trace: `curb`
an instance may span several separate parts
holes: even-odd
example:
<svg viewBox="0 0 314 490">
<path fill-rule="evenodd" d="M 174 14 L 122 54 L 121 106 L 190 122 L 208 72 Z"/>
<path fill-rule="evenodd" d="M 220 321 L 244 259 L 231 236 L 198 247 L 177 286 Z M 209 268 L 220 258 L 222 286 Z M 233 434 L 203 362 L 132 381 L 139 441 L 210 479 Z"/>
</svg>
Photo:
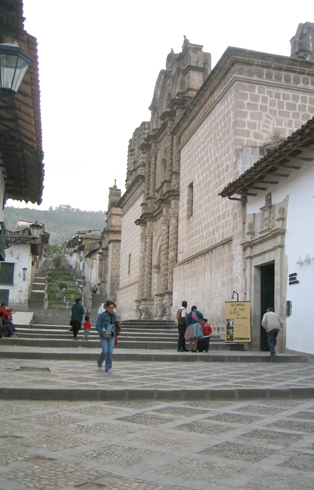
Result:
<svg viewBox="0 0 314 490">
<path fill-rule="evenodd" d="M 0 388 L 0 399 L 5 400 L 44 400 L 87 401 L 116 401 L 139 400 L 181 401 L 193 401 L 197 400 L 220 401 L 234 401 L 254 399 L 272 399 L 276 398 L 285 399 L 307 399 L 314 398 L 314 388 L 266 389 L 268 388 L 256 389 L 202 390 L 197 389 L 195 390 L 127 390 L 101 390 L 97 389 L 93 390 L 88 389 L 84 390 L 80 389 L 47 389 L 41 388 L 37 389 L 19 388 Z"/>
<path fill-rule="evenodd" d="M 235 353 L 231 354 L 217 352 L 212 354 L 207 353 L 193 354 L 179 354 L 175 352 L 169 353 L 154 353 L 154 351 L 135 353 L 130 352 L 126 354 L 115 350 L 114 355 L 114 361 L 132 361 L 155 362 L 204 362 L 209 363 L 214 362 L 243 363 L 270 363 L 270 355 L 243 355 Z M 1 358 L 27 359 L 40 360 L 86 361 L 95 361 L 96 357 L 99 356 L 100 349 L 89 352 L 84 349 L 77 349 L 76 352 L 52 352 L 36 351 L 29 352 L 1 351 Z M 300 355 L 301 356 L 281 354 L 276 356 L 274 363 L 293 363 L 308 362 L 306 356 Z"/>
</svg>

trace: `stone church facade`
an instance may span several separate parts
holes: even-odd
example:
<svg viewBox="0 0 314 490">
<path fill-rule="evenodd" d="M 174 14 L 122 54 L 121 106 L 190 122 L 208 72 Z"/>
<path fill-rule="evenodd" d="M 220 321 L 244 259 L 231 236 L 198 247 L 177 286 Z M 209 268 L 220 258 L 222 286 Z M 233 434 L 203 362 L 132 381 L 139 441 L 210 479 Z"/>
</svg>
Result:
<svg viewBox="0 0 314 490">
<path fill-rule="evenodd" d="M 251 301 L 254 289 L 248 276 L 246 254 L 247 225 L 246 198 L 254 188 L 243 195 L 223 199 L 220 192 L 263 157 L 268 150 L 289 136 L 314 116 L 314 63 L 313 52 L 314 24 L 300 24 L 295 35 L 291 40 L 291 56 L 287 57 L 235 48 L 228 48 L 212 71 L 210 65 L 211 57 L 209 53 L 204 53 L 201 46 L 192 44 L 185 38 L 181 54 L 170 53 L 167 58 L 166 69 L 161 71 L 156 83 L 151 109 L 151 121 L 142 123 L 135 131 L 129 143 L 126 190 L 119 203 L 121 210 L 121 235 L 119 288 L 117 294 L 120 318 L 174 318 L 176 309 L 182 300 L 187 300 L 191 307 L 194 303 L 208 317 L 216 332 L 224 330 L 224 305 L 236 290 L 242 301 Z M 285 300 L 282 291 L 275 292 L 279 313 L 284 314 Z M 252 315 L 259 324 L 260 310 Z M 263 222 L 267 219 L 267 201 L 265 203 Z M 257 332 L 253 343 L 256 347 L 260 339 Z M 275 268 L 276 277 L 283 273 Z M 278 209 L 286 208 L 283 201 Z"/>
</svg>

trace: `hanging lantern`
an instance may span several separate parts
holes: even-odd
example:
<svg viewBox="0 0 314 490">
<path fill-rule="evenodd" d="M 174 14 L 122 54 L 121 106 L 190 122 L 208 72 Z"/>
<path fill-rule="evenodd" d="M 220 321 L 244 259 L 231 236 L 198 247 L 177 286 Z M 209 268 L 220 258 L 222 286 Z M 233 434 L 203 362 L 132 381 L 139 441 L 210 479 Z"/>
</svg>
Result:
<svg viewBox="0 0 314 490">
<path fill-rule="evenodd" d="M 31 62 L 33 57 L 19 46 L 14 40 L 0 45 L 0 90 L 16 93 L 18 90 L 21 84 L 27 69 Z"/>
</svg>

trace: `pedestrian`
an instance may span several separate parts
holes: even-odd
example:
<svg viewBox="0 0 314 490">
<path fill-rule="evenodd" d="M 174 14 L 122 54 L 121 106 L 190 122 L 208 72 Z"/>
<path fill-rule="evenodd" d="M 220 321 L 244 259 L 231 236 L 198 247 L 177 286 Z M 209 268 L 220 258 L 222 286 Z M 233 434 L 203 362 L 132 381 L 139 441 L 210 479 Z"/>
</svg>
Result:
<svg viewBox="0 0 314 490">
<path fill-rule="evenodd" d="M 82 304 L 82 300 L 81 298 L 77 298 L 75 302 L 72 306 L 72 311 L 70 324 L 72 328 L 73 334 L 73 340 L 78 340 L 77 337 L 78 332 L 81 328 L 81 325 L 84 313 L 84 308 Z"/>
<path fill-rule="evenodd" d="M 99 370 L 103 370 L 102 364 L 105 360 L 105 371 L 109 373 L 112 372 L 112 360 L 113 350 L 115 342 L 115 325 L 117 318 L 115 312 L 115 305 L 113 301 L 107 300 L 105 304 L 105 311 L 99 314 L 96 323 L 96 329 L 100 336 L 102 351 L 98 359 L 97 364 Z"/>
<path fill-rule="evenodd" d="M 186 330 L 184 335 L 186 340 L 187 338 L 190 343 L 191 352 L 197 352 L 197 347 L 198 339 L 203 337 L 202 325 L 206 324 L 203 319 L 203 314 L 197 310 L 197 306 L 193 305 L 191 309 L 191 312 L 187 314 L 186 319 Z"/>
<path fill-rule="evenodd" d="M 9 325 L 11 330 L 14 332 L 16 331 L 15 327 L 12 320 L 13 320 L 13 316 L 14 310 L 6 305 L 6 303 L 2 303 L 1 305 L 0 312 L 3 312 L 3 316 L 2 321 L 3 325 Z"/>
<path fill-rule="evenodd" d="M 272 307 L 268 307 L 266 312 L 263 317 L 262 322 L 262 327 L 266 330 L 267 334 L 267 338 L 269 346 L 271 359 L 272 361 L 276 355 L 275 349 L 277 338 L 280 328 L 283 324 L 283 322 L 279 314 L 275 313 Z"/>
<path fill-rule="evenodd" d="M 0 311 L 0 343 L 2 340 L 2 334 L 6 332 L 10 338 L 11 337 L 16 338 L 17 336 L 11 328 L 9 324 L 5 324 L 4 325 L 3 320 L 5 317 L 3 311 Z"/>
<path fill-rule="evenodd" d="M 87 312 L 84 321 L 84 336 L 82 340 L 83 341 L 88 341 L 88 338 L 91 327 L 90 314 L 91 313 Z"/>
<path fill-rule="evenodd" d="M 184 333 L 185 335 L 186 325 L 186 320 L 187 310 L 186 312 L 187 303 L 186 301 L 182 301 L 182 305 L 177 311 L 178 333 L 179 333 L 178 344 L 178 352 L 187 352 L 188 350 L 186 349 L 185 340 Z"/>
<path fill-rule="evenodd" d="M 202 323 L 201 327 L 203 332 L 204 338 L 202 339 L 198 339 L 197 347 L 199 352 L 204 352 L 202 351 L 208 352 L 209 348 L 210 335 L 212 334 L 212 327 L 206 322 L 208 322 L 207 318 L 203 318 L 203 319 L 205 323 L 204 326 Z"/>
</svg>

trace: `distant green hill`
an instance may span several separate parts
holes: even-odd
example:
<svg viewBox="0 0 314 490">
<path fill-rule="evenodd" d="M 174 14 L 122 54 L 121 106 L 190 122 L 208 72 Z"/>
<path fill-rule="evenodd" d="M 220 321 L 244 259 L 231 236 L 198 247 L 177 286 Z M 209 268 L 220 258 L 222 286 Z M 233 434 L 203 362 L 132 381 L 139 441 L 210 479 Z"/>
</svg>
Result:
<svg viewBox="0 0 314 490">
<path fill-rule="evenodd" d="M 61 205 L 55 208 L 50 207 L 48 211 L 25 208 L 5 207 L 4 212 L 4 219 L 6 227 L 11 230 L 16 230 L 17 222 L 21 220 L 44 223 L 46 232 L 50 233 L 49 244 L 57 243 L 62 244 L 76 235 L 76 232 L 80 230 L 103 230 L 105 224 L 106 212 L 96 212 L 82 211 L 78 209 L 72 208 L 68 205 Z"/>
</svg>

